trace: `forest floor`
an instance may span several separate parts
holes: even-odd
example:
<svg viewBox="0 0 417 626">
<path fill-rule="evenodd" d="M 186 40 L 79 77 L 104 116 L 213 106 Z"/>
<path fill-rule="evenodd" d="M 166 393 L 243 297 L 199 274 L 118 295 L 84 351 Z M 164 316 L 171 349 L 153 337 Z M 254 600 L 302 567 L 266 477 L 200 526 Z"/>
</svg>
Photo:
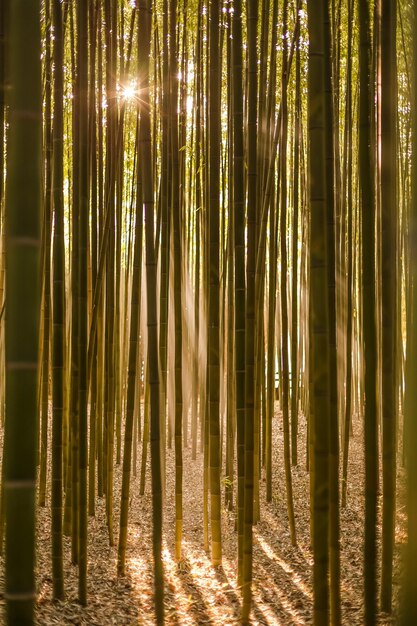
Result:
<svg viewBox="0 0 417 626">
<path fill-rule="evenodd" d="M 117 579 L 117 532 L 114 547 L 109 546 L 103 501 L 97 498 L 96 517 L 89 520 L 88 574 L 88 607 L 81 607 L 77 602 L 77 567 L 70 565 L 70 540 L 64 539 L 66 600 L 52 603 L 50 520 L 50 507 L 41 508 L 38 517 L 37 579 L 38 583 L 37 622 L 40 626 L 59 625 L 116 626 L 154 625 L 152 557 L 152 515 L 149 473 L 144 495 L 139 496 L 139 476 L 132 480 L 128 539 L 126 576 Z M 274 433 L 273 502 L 265 503 L 265 481 L 261 483 L 261 520 L 254 529 L 253 600 L 252 625 L 289 625 L 312 624 L 312 589 L 309 514 L 309 479 L 305 467 L 305 419 L 300 417 L 300 450 L 298 466 L 293 468 L 293 485 L 297 538 L 297 547 L 291 545 L 287 514 L 283 460 L 282 416 L 276 411 L 273 429 Z M 175 521 L 174 500 L 174 453 L 168 450 L 167 463 L 166 505 L 164 520 L 165 615 L 167 624 L 224 626 L 239 623 L 240 595 L 236 580 L 236 537 L 233 514 L 223 508 L 223 566 L 215 569 L 203 548 L 202 477 L 202 454 L 192 461 L 190 448 L 184 450 L 184 496 L 183 559 L 178 565 L 175 561 L 174 538 Z M 347 507 L 341 511 L 341 562 L 343 623 L 352 626 L 363 625 L 363 556 L 364 480 L 362 432 L 360 424 L 356 420 L 350 451 Z M 397 603 L 399 584 L 400 555 L 405 539 L 405 517 L 400 495 L 397 511 L 397 523 L 394 568 L 394 598 Z M 115 469 L 114 519 L 118 521 L 121 483 L 121 466 Z M 396 618 L 380 614 L 378 624 L 394 624 Z M 403 483 L 401 469 L 398 483 Z M 0 579 L 3 586 L 3 566 Z"/>
</svg>

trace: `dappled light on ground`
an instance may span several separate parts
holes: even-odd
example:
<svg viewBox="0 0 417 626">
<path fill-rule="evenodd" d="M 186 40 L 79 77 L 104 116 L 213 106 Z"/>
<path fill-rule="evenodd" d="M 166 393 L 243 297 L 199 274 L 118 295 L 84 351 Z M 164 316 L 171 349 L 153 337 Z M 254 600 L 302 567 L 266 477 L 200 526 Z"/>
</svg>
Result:
<svg viewBox="0 0 417 626">
<path fill-rule="evenodd" d="M 136 476 L 132 483 L 125 576 L 117 578 L 117 533 L 114 546 L 109 546 L 106 526 L 104 500 L 98 499 L 96 517 L 89 519 L 88 607 L 84 608 L 77 603 L 77 568 L 70 563 L 70 538 L 64 539 L 66 599 L 62 602 L 52 603 L 52 582 L 50 574 L 50 509 L 40 508 L 38 519 L 38 579 L 37 617 L 41 626 L 72 624 L 83 626 L 151 626 L 155 623 L 153 597 L 152 518 L 150 483 L 146 482 L 145 495 L 139 496 L 140 477 Z M 165 613 L 167 625 L 193 625 L 224 626 L 240 623 L 241 597 L 236 578 L 237 560 L 237 542 L 234 513 L 222 507 L 223 559 L 221 567 L 212 567 L 210 555 L 203 550 L 202 471 L 202 456 L 192 461 L 190 448 L 184 450 L 184 529 L 181 561 L 176 563 L 174 545 L 174 453 L 168 450 L 167 460 L 166 504 L 164 518 L 163 560 L 165 575 Z M 254 529 L 253 594 L 252 625 L 293 626 L 312 623 L 312 596 L 309 503 L 305 496 L 309 480 L 304 460 L 300 453 L 300 464 L 293 469 L 297 536 L 297 546 L 291 546 L 285 499 L 277 496 L 283 493 L 284 479 L 281 465 L 282 456 L 277 455 L 274 465 L 274 497 L 271 503 L 265 503 L 264 481 L 261 485 L 262 514 Z M 357 422 L 351 450 L 350 483 L 347 506 L 341 513 L 342 548 L 341 557 L 343 612 L 344 623 L 350 626 L 363 626 L 362 593 L 363 589 L 362 560 L 363 534 L 363 452 L 361 427 Z M 406 537 L 403 504 L 399 498 L 397 522 L 396 573 L 401 547 Z M 121 467 L 115 467 L 115 521 L 119 518 Z M 273 432 L 277 449 L 283 451 L 281 417 L 277 409 Z M 380 616 L 378 624 L 394 624 L 396 617 Z M 305 435 L 304 419 L 300 418 L 301 438 Z M 393 586 L 398 591 L 398 573 Z"/>
</svg>

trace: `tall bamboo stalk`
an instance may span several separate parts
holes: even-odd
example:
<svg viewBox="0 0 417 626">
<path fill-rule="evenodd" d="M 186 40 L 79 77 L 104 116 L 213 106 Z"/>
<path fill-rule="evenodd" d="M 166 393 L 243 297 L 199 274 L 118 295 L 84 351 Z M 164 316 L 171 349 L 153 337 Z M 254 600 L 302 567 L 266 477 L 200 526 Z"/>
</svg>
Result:
<svg viewBox="0 0 417 626">
<path fill-rule="evenodd" d="M 209 67 L 209 91 L 208 95 L 209 111 L 209 165 L 208 169 L 210 194 L 208 223 L 209 227 L 208 288 L 208 357 L 209 379 L 209 434 L 210 492 L 212 547 L 211 554 L 213 566 L 221 563 L 222 555 L 221 528 L 220 459 L 220 426 L 219 403 L 220 384 L 219 321 L 220 314 L 219 287 L 219 247 L 220 181 L 221 97 L 219 23 L 220 19 L 220 0 L 213 0 L 210 6 Z"/>
<path fill-rule="evenodd" d="M 253 515 L 254 447 L 255 361 L 255 330 L 256 326 L 255 313 L 256 306 L 255 295 L 256 245 L 257 186 L 256 182 L 257 150 L 256 122 L 257 118 L 257 44 L 258 0 L 247 0 L 248 83 L 247 104 L 247 223 L 246 291 L 245 350 L 245 440 L 244 473 L 244 519 L 242 585 L 243 602 L 242 607 L 242 623 L 248 622 L 251 608 L 252 596 L 252 555 L 253 539 L 252 535 Z"/>
<path fill-rule="evenodd" d="M 5 471 L 4 480 L 6 515 L 6 583 L 5 590 L 7 623 L 11 625 L 30 626 L 34 623 L 35 585 L 35 528 L 36 450 L 38 416 L 37 405 L 38 355 L 38 333 L 40 298 L 39 264 L 42 164 L 41 67 L 40 2 L 17 0 L 10 4 L 8 28 L 9 36 L 8 54 L 10 86 L 8 91 L 9 119 L 8 155 L 6 189 L 6 285 L 7 295 L 6 330 L 6 411 L 5 434 Z"/>
<path fill-rule="evenodd" d="M 327 0 L 308 2 L 309 62 L 308 84 L 309 90 L 308 108 L 309 118 L 309 156 L 310 236 L 310 351 L 311 391 L 309 416 L 314 455 L 312 473 L 313 508 L 312 525 L 312 537 L 314 557 L 313 574 L 314 608 L 314 623 L 326 625 L 329 621 L 329 552 L 328 548 L 329 526 L 329 458 L 331 402 L 330 393 L 330 340 L 328 294 L 328 241 L 326 236 L 328 213 L 328 180 L 326 127 L 329 122 L 325 91 L 327 70 L 325 59 L 330 56 L 329 42 L 325 34 L 329 8 Z"/>
<path fill-rule="evenodd" d="M 151 420 L 150 433 L 153 517 L 153 556 L 154 560 L 155 608 L 157 624 L 164 624 L 164 588 L 162 554 L 162 486 L 161 463 L 160 400 L 158 354 L 156 284 L 156 262 L 154 236 L 154 195 L 152 163 L 150 117 L 149 108 L 149 61 L 151 41 L 151 29 L 153 5 L 151 0 L 141 0 L 139 6 L 138 34 L 140 34 L 138 50 L 138 64 L 141 78 L 139 86 L 141 93 L 139 144 L 139 152 L 141 163 L 143 198 L 145 217 L 146 265 L 147 299 L 148 352 Z"/>
<path fill-rule="evenodd" d="M 365 538 L 364 548 L 365 622 L 369 626 L 375 623 L 376 605 L 376 538 L 378 471 L 377 432 L 377 379 L 376 375 L 377 363 L 376 311 L 375 288 L 375 243 L 374 239 L 375 227 L 375 191 L 373 186 L 374 176 L 374 154 L 371 141 L 371 114 L 374 95 L 371 74 L 371 44 L 369 4 L 367 0 L 359 0 L 358 10 L 359 32 L 359 77 L 360 85 L 359 108 L 359 141 L 360 187 L 362 215 L 362 291 L 364 354 L 365 430 L 364 436 L 365 458 Z"/>
<path fill-rule="evenodd" d="M 54 31 L 53 53 L 54 65 L 54 103 L 53 136 L 54 147 L 53 154 L 53 199 L 54 221 L 53 248 L 53 319 L 52 352 L 52 482 L 51 500 L 52 518 L 52 548 L 53 594 L 55 599 L 62 599 L 64 595 L 62 534 L 63 528 L 63 432 L 65 371 L 64 366 L 65 343 L 64 320 L 65 294 L 64 210 L 63 183 L 63 61 L 64 52 L 62 7 L 59 0 L 53 0 L 52 12 Z"/>
<path fill-rule="evenodd" d="M 79 188 L 79 266 L 78 285 L 79 289 L 78 312 L 78 364 L 79 370 L 78 387 L 79 405 L 79 509 L 79 601 L 84 606 L 87 602 L 87 492 L 88 449 L 87 438 L 87 413 L 88 391 L 87 368 L 87 258 L 89 212 L 88 159 L 88 4 L 81 1 L 78 5 L 77 22 L 77 65 L 79 89 L 79 160 L 78 164 Z"/>
<path fill-rule="evenodd" d="M 391 612 L 392 600 L 392 582 L 395 521 L 396 456 L 398 376 L 397 369 L 397 327 L 398 321 L 396 287 L 397 271 L 397 190 L 396 186 L 397 152 L 397 114 L 395 105 L 397 101 L 396 26 L 396 3 L 392 0 L 382 1 L 381 24 L 381 129 L 381 270 L 382 279 L 381 302 L 382 309 L 381 316 L 382 361 L 381 365 L 382 401 L 382 445 L 383 497 L 382 539 L 381 597 L 381 609 L 387 612 Z"/>
</svg>

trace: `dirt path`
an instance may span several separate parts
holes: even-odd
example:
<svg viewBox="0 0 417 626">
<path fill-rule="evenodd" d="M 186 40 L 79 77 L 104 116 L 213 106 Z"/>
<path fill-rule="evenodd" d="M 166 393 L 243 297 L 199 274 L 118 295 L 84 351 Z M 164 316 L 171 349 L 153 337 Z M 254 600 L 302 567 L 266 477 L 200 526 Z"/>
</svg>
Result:
<svg viewBox="0 0 417 626">
<path fill-rule="evenodd" d="M 64 602 L 53 603 L 50 557 L 50 513 L 48 508 L 42 509 L 38 517 L 38 590 L 37 621 L 42 626 L 72 624 L 94 626 L 128 626 L 136 624 L 154 624 L 152 587 L 151 516 L 150 483 L 146 485 L 145 496 L 139 496 L 139 478 L 134 478 L 131 487 L 131 503 L 127 558 L 127 575 L 119 580 L 116 575 L 117 545 L 109 548 L 105 520 L 104 501 L 97 500 L 97 518 L 89 520 L 89 603 L 85 609 L 77 604 L 77 569 L 70 565 L 70 542 L 65 537 L 65 574 L 66 598 Z M 202 487 L 202 456 L 192 462 L 190 450 L 184 451 L 184 526 L 183 559 L 179 565 L 174 561 L 174 459 L 172 450 L 167 453 L 167 495 L 164 521 L 165 537 L 164 548 L 166 623 L 186 625 L 203 624 L 222 626 L 239 623 L 240 597 L 236 581 L 236 538 L 233 515 L 224 508 L 223 521 L 223 567 L 215 569 L 203 549 Z M 305 438 L 301 431 L 299 466 L 292 469 L 297 531 L 297 547 L 291 546 L 286 509 L 281 419 L 276 415 L 274 421 L 274 451 L 273 502 L 266 505 L 264 480 L 261 486 L 261 519 L 254 531 L 254 549 L 253 624 L 281 625 L 312 624 L 311 554 L 309 536 L 309 481 L 305 466 Z M 348 504 L 341 514 L 342 550 L 341 564 L 342 578 L 343 623 L 352 626 L 363 625 L 362 601 L 363 487 L 362 447 L 359 424 L 350 449 Z M 121 477 L 120 466 L 115 469 L 115 529 L 118 525 Z M 401 529 L 404 525 L 403 510 L 399 506 L 396 560 L 404 538 Z M 380 615 L 379 624 L 391 624 L 394 620 Z M 301 417 L 300 428 L 305 432 L 305 423 Z"/>
</svg>

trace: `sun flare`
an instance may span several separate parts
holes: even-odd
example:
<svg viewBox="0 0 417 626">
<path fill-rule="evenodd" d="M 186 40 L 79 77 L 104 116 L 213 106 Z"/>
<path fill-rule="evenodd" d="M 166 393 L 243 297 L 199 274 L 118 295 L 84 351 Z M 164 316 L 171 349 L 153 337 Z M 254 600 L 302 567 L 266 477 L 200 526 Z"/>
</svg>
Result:
<svg viewBox="0 0 417 626">
<path fill-rule="evenodd" d="M 128 101 L 132 101 L 137 97 L 138 93 L 137 84 L 133 82 L 126 85 L 122 86 L 121 91 L 121 95 L 124 100 Z"/>
</svg>

